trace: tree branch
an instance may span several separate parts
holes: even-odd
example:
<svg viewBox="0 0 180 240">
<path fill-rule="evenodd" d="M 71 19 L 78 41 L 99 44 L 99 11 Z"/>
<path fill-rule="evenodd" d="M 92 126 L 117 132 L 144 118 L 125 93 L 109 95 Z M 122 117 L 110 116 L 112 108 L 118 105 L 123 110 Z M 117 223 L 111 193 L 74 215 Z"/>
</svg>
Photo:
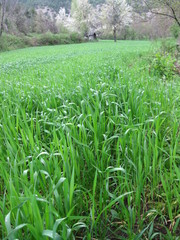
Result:
<svg viewBox="0 0 180 240">
<path fill-rule="evenodd" d="M 180 27 L 180 21 L 177 16 L 174 8 L 166 1 L 164 2 L 165 6 L 167 6 L 172 11 L 172 15 L 170 14 L 157 11 L 154 11 L 151 6 L 149 6 L 148 2 L 145 0 L 143 0 L 143 1 L 148 9 L 152 14 L 160 15 L 163 16 L 168 17 L 175 20 L 179 27 Z"/>
<path fill-rule="evenodd" d="M 169 6 L 171 5 L 167 2 L 166 1 L 167 7 L 168 5 L 171 10 L 173 14 L 175 20 L 179 26 L 180 28 L 180 21 L 177 17 L 176 13 L 173 7 L 171 6 Z"/>
</svg>

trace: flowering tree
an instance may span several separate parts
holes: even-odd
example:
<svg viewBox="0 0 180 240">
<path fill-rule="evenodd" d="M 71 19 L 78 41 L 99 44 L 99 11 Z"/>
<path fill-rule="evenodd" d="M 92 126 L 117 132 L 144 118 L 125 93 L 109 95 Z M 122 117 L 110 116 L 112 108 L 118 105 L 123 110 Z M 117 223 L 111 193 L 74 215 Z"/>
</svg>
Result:
<svg viewBox="0 0 180 240">
<path fill-rule="evenodd" d="M 91 8 L 90 18 L 88 24 L 89 22 L 89 29 L 91 34 L 94 33 L 98 34 L 102 33 L 103 29 L 102 13 L 101 9 L 101 5 L 97 5 L 96 7 Z"/>
<path fill-rule="evenodd" d="M 127 4 L 126 0 L 106 0 L 106 2 L 102 7 L 102 20 L 105 25 L 113 30 L 114 41 L 116 42 L 117 36 L 117 29 L 119 28 L 130 24 L 132 20 L 132 11 L 131 7 Z"/>
<path fill-rule="evenodd" d="M 75 26 L 75 22 L 74 20 L 68 12 L 67 14 L 65 8 L 60 8 L 60 9 L 57 15 L 56 16 L 56 23 L 60 29 L 60 30 L 65 29 L 66 29 L 73 32 L 74 31 L 76 31 Z"/>
<path fill-rule="evenodd" d="M 72 1 L 71 10 L 71 16 L 74 20 L 75 26 L 78 32 L 82 33 L 83 35 L 87 35 L 89 31 L 90 25 L 91 13 L 92 9 L 92 5 L 90 4 L 89 4 L 88 0 L 74 0 Z"/>
</svg>

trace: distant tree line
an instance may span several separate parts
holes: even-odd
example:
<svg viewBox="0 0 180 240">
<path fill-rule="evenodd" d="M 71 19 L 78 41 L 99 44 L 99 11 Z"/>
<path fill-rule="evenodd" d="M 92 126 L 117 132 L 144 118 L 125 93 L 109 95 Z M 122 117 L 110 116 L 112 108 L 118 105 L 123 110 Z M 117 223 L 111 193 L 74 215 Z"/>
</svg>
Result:
<svg viewBox="0 0 180 240">
<path fill-rule="evenodd" d="M 180 0 L 88 0 L 74 0 L 70 1 L 64 0 L 59 1 L 59 0 L 50 1 L 46 0 L 0 0 L 0 37 L 4 31 L 5 32 L 11 34 L 19 34 L 28 35 L 34 33 L 40 34 L 43 33 L 50 32 L 54 34 L 59 33 L 68 33 L 75 32 L 82 35 L 84 37 L 94 34 L 102 38 L 113 38 L 116 42 L 116 39 L 140 39 L 161 37 L 168 36 L 170 31 L 177 37 L 180 31 Z"/>
</svg>

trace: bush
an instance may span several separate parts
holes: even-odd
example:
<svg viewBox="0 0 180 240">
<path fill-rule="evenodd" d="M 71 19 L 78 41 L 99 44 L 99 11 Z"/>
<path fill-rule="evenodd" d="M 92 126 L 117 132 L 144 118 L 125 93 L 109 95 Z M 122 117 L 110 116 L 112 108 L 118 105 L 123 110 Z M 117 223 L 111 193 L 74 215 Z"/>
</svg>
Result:
<svg viewBox="0 0 180 240">
<path fill-rule="evenodd" d="M 48 33 L 41 35 L 38 39 L 38 45 L 52 45 L 65 44 L 76 43 L 80 43 L 84 41 L 82 37 L 82 36 L 78 35 L 80 34 L 74 33 L 69 34 L 67 33 L 63 33 L 57 34 Z"/>
<path fill-rule="evenodd" d="M 0 37 L 0 51 L 6 51 L 15 49 L 28 47 L 33 46 L 53 45 L 65 44 L 76 43 L 80 43 L 85 42 L 85 41 L 82 36 L 77 33 L 67 33 L 53 34 L 49 32 L 45 34 L 41 34 L 33 36 L 28 36 L 30 37 L 24 36 L 19 36 L 4 34 Z"/>
<path fill-rule="evenodd" d="M 16 36 L 15 35 L 3 34 L 0 38 L 0 51 L 4 51 L 13 50 L 19 48 L 23 48 L 28 45 L 29 47 L 30 45 L 28 39 L 29 38 Z"/>
<path fill-rule="evenodd" d="M 124 27 L 121 31 L 119 36 L 120 40 L 134 40 L 139 39 L 139 37 L 137 33 L 136 34 L 135 30 L 129 27 Z"/>
<path fill-rule="evenodd" d="M 167 54 L 157 53 L 153 59 L 151 65 L 150 70 L 151 74 L 152 74 L 156 76 L 160 77 L 164 79 L 172 79 L 173 75 L 174 75 L 175 67 L 174 65 L 175 61 L 172 57 L 171 55 Z"/>
<path fill-rule="evenodd" d="M 171 30 L 172 36 L 177 39 L 179 37 L 180 33 L 180 29 L 178 25 L 177 24 L 173 24 L 175 25 L 172 25 Z"/>
<path fill-rule="evenodd" d="M 160 51 L 165 54 L 170 53 L 168 54 L 174 55 L 174 54 L 176 50 L 176 42 L 171 40 L 165 40 L 161 41 L 161 44 Z"/>
<path fill-rule="evenodd" d="M 81 43 L 85 41 L 81 35 L 77 33 L 73 32 L 75 33 L 71 33 L 70 36 L 70 38 L 73 43 Z"/>
<path fill-rule="evenodd" d="M 137 32 L 132 28 L 128 27 L 125 28 L 124 28 L 119 32 L 117 32 L 117 40 L 148 40 L 149 38 L 148 36 L 141 34 Z M 107 33 L 106 31 L 106 33 L 102 33 L 100 37 L 101 39 L 106 40 L 114 40 L 114 36 L 113 36 L 112 32 Z"/>
<path fill-rule="evenodd" d="M 114 37 L 112 33 L 104 33 L 100 35 L 100 38 L 103 40 L 114 40 Z M 118 37 L 117 38 L 118 40 Z"/>
<path fill-rule="evenodd" d="M 58 35 L 57 34 L 55 35 L 51 33 L 45 33 L 47 34 L 43 34 L 39 36 L 37 41 L 38 45 L 56 45 L 61 44 L 62 40 L 62 38 Z"/>
</svg>

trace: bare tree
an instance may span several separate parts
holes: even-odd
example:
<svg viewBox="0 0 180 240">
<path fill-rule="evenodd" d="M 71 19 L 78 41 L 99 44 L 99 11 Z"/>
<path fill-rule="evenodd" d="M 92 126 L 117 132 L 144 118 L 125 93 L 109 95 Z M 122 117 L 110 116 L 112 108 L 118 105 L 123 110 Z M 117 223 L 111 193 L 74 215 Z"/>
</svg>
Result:
<svg viewBox="0 0 180 240">
<path fill-rule="evenodd" d="M 1 16 L 0 23 L 0 35 L 1 37 L 4 29 L 4 21 L 5 17 L 6 5 L 6 0 L 2 0 L 0 3 Z"/>
<path fill-rule="evenodd" d="M 140 11 L 144 11 L 143 10 L 151 12 L 153 14 L 159 15 L 173 19 L 180 28 L 180 0 L 136 0 L 133 2 L 136 9 L 136 10 Z"/>
</svg>

